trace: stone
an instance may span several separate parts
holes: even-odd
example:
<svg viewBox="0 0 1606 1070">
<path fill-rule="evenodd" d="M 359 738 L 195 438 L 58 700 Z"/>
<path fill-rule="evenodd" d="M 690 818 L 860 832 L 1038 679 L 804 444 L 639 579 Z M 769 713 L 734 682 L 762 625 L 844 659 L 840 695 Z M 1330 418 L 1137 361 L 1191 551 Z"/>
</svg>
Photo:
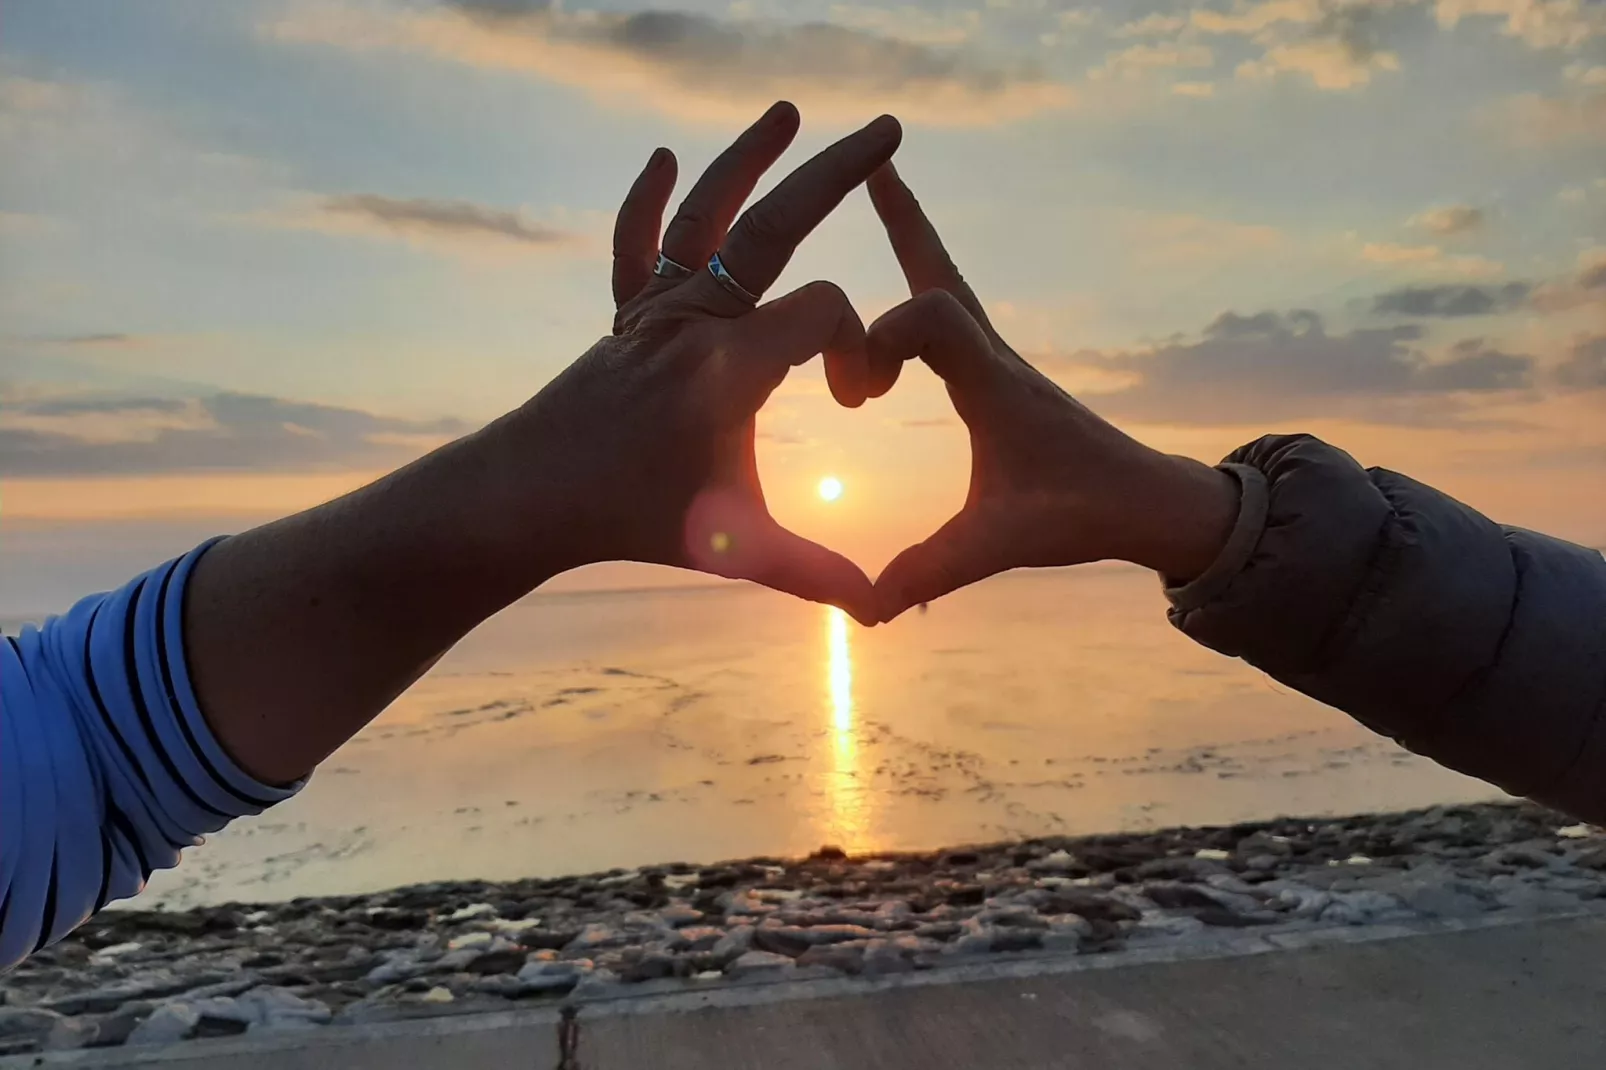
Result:
<svg viewBox="0 0 1606 1070">
<path fill-rule="evenodd" d="M 262 986 L 237 997 L 237 1001 L 252 1012 L 251 1028 L 271 1029 L 300 1024 L 326 1024 L 332 1019 L 331 1009 L 320 1001 L 307 999 L 281 988 Z"/>
<path fill-rule="evenodd" d="M 808 935 L 810 930 L 795 926 L 780 926 L 762 925 L 753 930 L 751 942 L 754 948 L 764 952 L 796 958 L 816 943 Z"/>
<path fill-rule="evenodd" d="M 1072 890 L 1055 891 L 1041 907 L 1042 912 L 1050 914 L 1076 914 L 1091 921 L 1097 920 L 1114 922 L 1125 921 L 1136 921 L 1141 915 L 1141 910 L 1110 896 Z"/>
<path fill-rule="evenodd" d="M 676 951 L 697 952 L 711 951 L 715 949 L 726 934 L 723 929 L 712 926 L 689 926 L 678 930 L 668 942 L 668 946 Z"/>
<path fill-rule="evenodd" d="M 516 942 L 529 950 L 562 950 L 579 936 L 579 930 L 551 929 L 538 928 L 521 933 Z"/>
<path fill-rule="evenodd" d="M 742 925 L 730 929 L 717 941 L 711 951 L 713 956 L 723 961 L 732 960 L 749 950 L 752 946 L 756 927 L 749 925 Z"/>
<path fill-rule="evenodd" d="M 571 991 L 573 998 L 587 998 L 617 994 L 621 983 L 619 976 L 610 969 L 601 968 L 582 972 L 577 983 Z"/>
<path fill-rule="evenodd" d="M 637 983 L 676 976 L 679 971 L 679 960 L 672 955 L 662 952 L 647 952 L 635 960 L 624 965 L 618 970 L 620 979 L 623 983 Z"/>
<path fill-rule="evenodd" d="M 126 1041 L 129 1046 L 170 1044 L 188 1038 L 200 1023 L 201 1015 L 195 1007 L 180 1000 L 161 1004 L 131 1031 Z"/>
<path fill-rule="evenodd" d="M 762 950 L 751 950 L 744 953 L 727 965 L 724 970 L 725 975 L 733 979 L 746 979 L 777 976 L 795 968 L 794 960 L 785 955 Z"/>
<path fill-rule="evenodd" d="M 1075 856 L 1063 849 L 1058 849 L 1045 856 L 1026 862 L 1026 869 L 1033 873 L 1084 874 L 1089 871 L 1089 867 L 1079 862 Z"/>
<path fill-rule="evenodd" d="M 705 917 L 704 912 L 682 904 L 675 904 L 660 910 L 659 915 L 664 922 L 672 927 L 678 928 L 697 923 Z"/>
<path fill-rule="evenodd" d="M 1041 947 L 1042 930 L 1013 926 L 994 928 L 992 935 L 992 950 L 996 952 L 1010 952 L 1036 949 Z"/>
<path fill-rule="evenodd" d="M 1606 872 L 1606 846 L 1601 846 L 1583 852 L 1573 858 L 1573 864 L 1580 868 Z"/>
<path fill-rule="evenodd" d="M 1158 906 L 1167 909 L 1216 908 L 1222 906 L 1222 901 L 1196 885 L 1177 883 L 1152 882 L 1143 886 L 1143 894 Z"/>
<path fill-rule="evenodd" d="M 368 983 L 381 986 L 399 983 L 411 979 L 424 973 L 430 968 L 430 964 L 419 960 L 416 954 L 408 949 L 384 953 L 384 960 L 367 973 L 364 978 Z"/>
<path fill-rule="evenodd" d="M 138 1024 L 151 1014 L 153 1009 L 147 1004 L 138 1002 L 127 1004 L 122 1008 L 110 1014 L 91 1019 L 96 1023 L 96 1036 L 93 1044 L 97 1047 L 117 1046 L 125 1043 Z"/>
<path fill-rule="evenodd" d="M 902 948 L 889 941 L 881 940 L 873 940 L 863 951 L 861 970 L 865 976 L 880 976 L 912 972 L 916 969 L 915 964 Z"/>
<path fill-rule="evenodd" d="M 990 953 L 994 948 L 994 934 L 992 930 L 978 931 L 973 930 L 964 933 L 945 946 L 944 953 L 955 955 L 972 955 Z"/>
<path fill-rule="evenodd" d="M 455 997 L 451 990 L 442 986 L 435 986 L 426 991 L 420 998 L 420 1002 L 436 1004 L 445 1004 L 454 1002 Z"/>
<path fill-rule="evenodd" d="M 465 950 L 472 951 L 483 951 L 489 949 L 495 939 L 494 935 L 487 931 L 477 931 L 453 937 L 448 944 L 448 948 L 453 951 Z"/>
<path fill-rule="evenodd" d="M 865 952 L 865 946 L 858 944 L 836 944 L 811 947 L 795 960 L 799 967 L 821 966 L 830 968 L 846 974 L 858 974 L 862 969 Z"/>
<path fill-rule="evenodd" d="M 0 1040 L 23 1038 L 43 1041 L 63 1018 L 62 1014 L 46 1009 L 23 1007 L 0 1006 Z"/>
<path fill-rule="evenodd" d="M 1576 896 L 1561 891 L 1525 885 L 1519 885 L 1501 890 L 1496 893 L 1496 901 L 1503 907 L 1528 913 L 1564 912 L 1578 909 L 1580 904 Z"/>
<path fill-rule="evenodd" d="M 529 962 L 518 972 L 516 979 L 527 993 L 564 992 L 571 990 L 579 983 L 582 969 L 573 962 L 550 961 Z"/>
<path fill-rule="evenodd" d="M 515 947 L 489 951 L 476 957 L 467 963 L 464 968 L 465 972 L 481 975 L 500 974 L 515 974 L 522 968 L 526 959 L 526 952 L 521 948 Z"/>
<path fill-rule="evenodd" d="M 482 902 L 463 907 L 448 915 L 445 920 L 452 923 L 481 918 L 494 917 L 498 912 L 492 904 Z"/>
<path fill-rule="evenodd" d="M 590 951 L 604 948 L 621 946 L 629 942 L 629 937 L 613 927 L 598 923 L 593 923 L 585 926 L 563 950 L 570 951 Z"/>
</svg>

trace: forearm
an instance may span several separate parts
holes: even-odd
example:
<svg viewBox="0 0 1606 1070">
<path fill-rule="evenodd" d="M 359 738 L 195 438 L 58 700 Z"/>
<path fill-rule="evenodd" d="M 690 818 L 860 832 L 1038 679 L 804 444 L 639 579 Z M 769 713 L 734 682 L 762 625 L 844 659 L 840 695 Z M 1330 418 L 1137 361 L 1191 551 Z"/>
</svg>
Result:
<svg viewBox="0 0 1606 1070">
<path fill-rule="evenodd" d="M 183 607 L 189 667 L 202 710 L 222 745 L 252 776 L 281 784 L 304 775 L 365 725 L 477 624 L 574 562 L 556 537 L 562 521 L 554 490 L 542 487 L 543 451 L 533 407 L 526 407 L 342 498 L 224 540 L 200 559 Z"/>
<path fill-rule="evenodd" d="M 1196 641 L 1240 658 L 1443 764 L 1593 820 L 1606 820 L 1606 563 L 1596 551 L 1494 523 L 1459 501 L 1394 472 L 1363 469 L 1342 452 L 1307 436 L 1276 436 L 1234 452 L 1245 486 L 1239 522 L 1218 561 L 1191 583 L 1170 589 L 1173 622 Z"/>
</svg>

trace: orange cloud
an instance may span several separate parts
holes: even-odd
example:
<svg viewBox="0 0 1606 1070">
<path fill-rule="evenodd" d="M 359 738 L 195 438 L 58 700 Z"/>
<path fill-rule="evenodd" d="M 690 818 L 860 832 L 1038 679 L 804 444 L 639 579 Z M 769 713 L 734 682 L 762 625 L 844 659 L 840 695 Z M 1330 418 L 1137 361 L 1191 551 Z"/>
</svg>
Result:
<svg viewBox="0 0 1606 1070">
<path fill-rule="evenodd" d="M 267 37 L 282 41 L 334 45 L 352 50 L 405 50 L 482 68 L 516 71 L 581 90 L 611 108 L 655 110 L 681 120 L 722 124 L 746 123 L 776 97 L 792 98 L 811 115 L 847 122 L 891 110 L 908 122 L 932 125 L 980 125 L 1017 119 L 1073 103 L 1070 88 L 1029 71 L 991 68 L 960 53 L 833 24 L 790 25 L 718 20 L 698 15 L 653 11 L 624 14 L 537 9 L 502 14 L 471 5 L 469 10 L 402 12 L 360 7 L 306 7 L 262 28 Z"/>
</svg>

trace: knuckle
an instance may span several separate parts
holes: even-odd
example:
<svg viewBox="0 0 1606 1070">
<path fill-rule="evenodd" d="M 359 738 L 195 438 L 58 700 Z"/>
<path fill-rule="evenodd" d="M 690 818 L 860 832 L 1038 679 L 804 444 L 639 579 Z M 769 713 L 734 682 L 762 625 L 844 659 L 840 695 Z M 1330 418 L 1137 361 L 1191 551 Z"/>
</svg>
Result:
<svg viewBox="0 0 1606 1070">
<path fill-rule="evenodd" d="M 765 245 L 788 241 L 792 229 L 789 215 L 782 207 L 762 201 L 750 208 L 742 218 L 741 226 L 746 236 L 756 244 Z"/>
</svg>

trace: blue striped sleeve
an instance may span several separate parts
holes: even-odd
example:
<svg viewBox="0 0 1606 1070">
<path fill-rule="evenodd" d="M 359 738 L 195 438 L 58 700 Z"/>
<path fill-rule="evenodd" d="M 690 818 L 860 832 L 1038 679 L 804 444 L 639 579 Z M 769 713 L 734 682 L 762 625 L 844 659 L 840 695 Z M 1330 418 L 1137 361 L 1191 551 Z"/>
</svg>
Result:
<svg viewBox="0 0 1606 1070">
<path fill-rule="evenodd" d="M 0 971 L 11 968 L 29 954 L 59 939 L 107 903 L 139 893 L 153 870 L 177 865 L 181 851 L 240 816 L 257 813 L 293 795 L 302 784 L 280 787 L 258 783 L 223 751 L 200 710 L 189 677 L 184 648 L 183 601 L 188 577 L 208 543 L 135 579 L 120 590 L 84 598 L 66 614 L 0 642 Z"/>
</svg>

